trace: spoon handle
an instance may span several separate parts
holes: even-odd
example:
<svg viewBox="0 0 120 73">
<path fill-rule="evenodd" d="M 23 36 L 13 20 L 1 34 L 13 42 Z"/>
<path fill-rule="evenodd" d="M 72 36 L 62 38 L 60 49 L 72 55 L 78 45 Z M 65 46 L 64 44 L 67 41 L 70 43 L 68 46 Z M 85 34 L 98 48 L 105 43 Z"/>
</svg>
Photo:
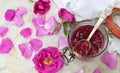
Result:
<svg viewBox="0 0 120 73">
<path fill-rule="evenodd" d="M 111 14 L 113 6 L 112 4 L 108 4 L 104 11 L 102 13 L 100 17 L 92 30 L 87 39 L 88 42 L 92 36 L 100 25 L 107 16 Z"/>
</svg>

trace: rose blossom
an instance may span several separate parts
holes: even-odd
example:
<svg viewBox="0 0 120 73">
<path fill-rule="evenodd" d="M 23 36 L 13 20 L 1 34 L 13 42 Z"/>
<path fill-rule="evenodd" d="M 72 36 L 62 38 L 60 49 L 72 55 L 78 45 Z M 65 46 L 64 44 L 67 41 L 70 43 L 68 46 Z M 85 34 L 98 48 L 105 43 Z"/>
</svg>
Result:
<svg viewBox="0 0 120 73">
<path fill-rule="evenodd" d="M 39 1 L 35 2 L 34 7 L 34 13 L 37 14 L 43 15 L 44 14 L 49 11 L 50 7 L 50 0 L 37 0 Z"/>
<path fill-rule="evenodd" d="M 39 52 L 39 53 L 34 56 L 33 61 L 35 65 L 36 70 L 40 73 L 55 73 L 62 68 L 63 64 L 63 60 L 61 56 L 61 54 L 58 50 L 57 48 L 53 47 L 48 47 L 43 49 Z"/>
<path fill-rule="evenodd" d="M 63 21 L 68 22 L 74 22 L 75 21 L 75 17 L 74 14 L 70 13 L 70 12 L 63 8 L 61 8 L 58 13 L 60 19 L 61 18 Z"/>
</svg>

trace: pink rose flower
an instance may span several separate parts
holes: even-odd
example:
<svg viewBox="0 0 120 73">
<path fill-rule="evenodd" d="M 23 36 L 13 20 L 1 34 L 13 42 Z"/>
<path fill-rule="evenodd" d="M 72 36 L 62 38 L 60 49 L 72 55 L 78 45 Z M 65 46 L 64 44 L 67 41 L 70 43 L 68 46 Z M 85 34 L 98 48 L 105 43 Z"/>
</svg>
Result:
<svg viewBox="0 0 120 73">
<path fill-rule="evenodd" d="M 63 8 L 61 8 L 58 13 L 60 19 L 61 18 L 63 21 L 68 22 L 74 22 L 75 21 L 75 17 L 74 14 L 70 13 L 70 12 Z"/>
<path fill-rule="evenodd" d="M 42 49 L 39 53 L 34 56 L 33 61 L 35 65 L 35 67 L 38 72 L 39 73 L 55 73 L 62 68 L 63 64 L 63 58 L 61 57 L 61 53 L 59 52 L 57 48 L 53 47 L 49 47 Z"/>
<path fill-rule="evenodd" d="M 50 0 L 37 0 L 39 1 L 35 2 L 34 7 L 34 13 L 37 14 L 43 15 L 44 14 L 49 11 L 50 7 Z"/>
</svg>

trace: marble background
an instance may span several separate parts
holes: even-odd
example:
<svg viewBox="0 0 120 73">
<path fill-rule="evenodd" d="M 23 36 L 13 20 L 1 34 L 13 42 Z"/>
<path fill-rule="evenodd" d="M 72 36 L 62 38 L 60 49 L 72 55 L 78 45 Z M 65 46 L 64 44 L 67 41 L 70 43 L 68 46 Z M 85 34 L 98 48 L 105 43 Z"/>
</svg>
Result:
<svg viewBox="0 0 120 73">
<path fill-rule="evenodd" d="M 35 16 L 33 12 L 33 3 L 31 3 L 27 0 L 0 0 L 0 26 L 6 26 L 10 29 L 4 38 L 6 37 L 8 37 L 12 40 L 14 44 L 14 49 L 13 47 L 9 54 L 0 54 L 0 73 L 37 73 L 37 72 L 34 68 L 34 63 L 33 65 L 32 59 L 36 52 L 33 53 L 31 58 L 29 59 L 25 59 L 22 55 L 21 57 L 21 53 L 18 48 L 17 45 L 21 43 L 27 42 L 32 38 L 37 38 L 43 41 L 43 47 L 52 46 L 53 46 L 57 47 L 58 37 L 62 35 L 63 35 L 62 30 L 60 31 L 58 35 L 50 36 L 52 37 L 47 36 L 41 37 L 36 37 L 35 34 L 35 30 L 34 26 L 33 26 L 31 21 L 32 17 L 36 17 Z M 118 54 L 118 63 L 116 68 L 112 70 L 107 67 L 101 62 L 100 57 L 95 58 L 94 60 L 88 61 L 82 61 L 76 58 L 73 62 L 68 65 L 64 65 L 64 67 L 57 73 L 74 73 L 79 70 L 82 69 L 86 70 L 85 71 L 85 73 L 92 73 L 95 68 L 99 68 L 100 69 L 102 73 L 120 73 L 120 57 Z M 22 27 L 18 28 L 18 27 L 12 25 L 11 23 L 4 20 L 4 14 L 7 9 L 17 9 L 18 6 L 23 6 L 27 8 L 28 12 L 28 13 L 23 16 L 25 23 Z M 21 29 L 25 28 L 26 27 L 31 27 L 33 32 L 32 34 L 33 35 L 28 38 L 24 39 L 19 33 Z M 51 2 L 51 9 L 46 15 L 47 20 L 49 17 L 54 15 L 57 19 L 57 20 L 61 21 L 60 20 L 57 15 L 58 9 L 54 3 L 55 2 Z M 3 39 L 3 38 L 0 38 L 0 42 Z"/>
</svg>

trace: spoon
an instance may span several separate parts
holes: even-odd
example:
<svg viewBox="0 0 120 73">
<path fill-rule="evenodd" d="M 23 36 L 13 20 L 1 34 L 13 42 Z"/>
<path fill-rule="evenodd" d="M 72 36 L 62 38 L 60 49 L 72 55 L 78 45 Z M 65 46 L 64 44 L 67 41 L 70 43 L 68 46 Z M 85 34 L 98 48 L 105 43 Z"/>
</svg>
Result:
<svg viewBox="0 0 120 73">
<path fill-rule="evenodd" d="M 100 17 L 92 30 L 87 39 L 88 43 L 89 41 L 95 32 L 103 21 L 105 19 L 106 19 L 107 16 L 111 14 L 113 6 L 113 4 L 108 4 L 104 11 L 102 13 Z"/>
</svg>

